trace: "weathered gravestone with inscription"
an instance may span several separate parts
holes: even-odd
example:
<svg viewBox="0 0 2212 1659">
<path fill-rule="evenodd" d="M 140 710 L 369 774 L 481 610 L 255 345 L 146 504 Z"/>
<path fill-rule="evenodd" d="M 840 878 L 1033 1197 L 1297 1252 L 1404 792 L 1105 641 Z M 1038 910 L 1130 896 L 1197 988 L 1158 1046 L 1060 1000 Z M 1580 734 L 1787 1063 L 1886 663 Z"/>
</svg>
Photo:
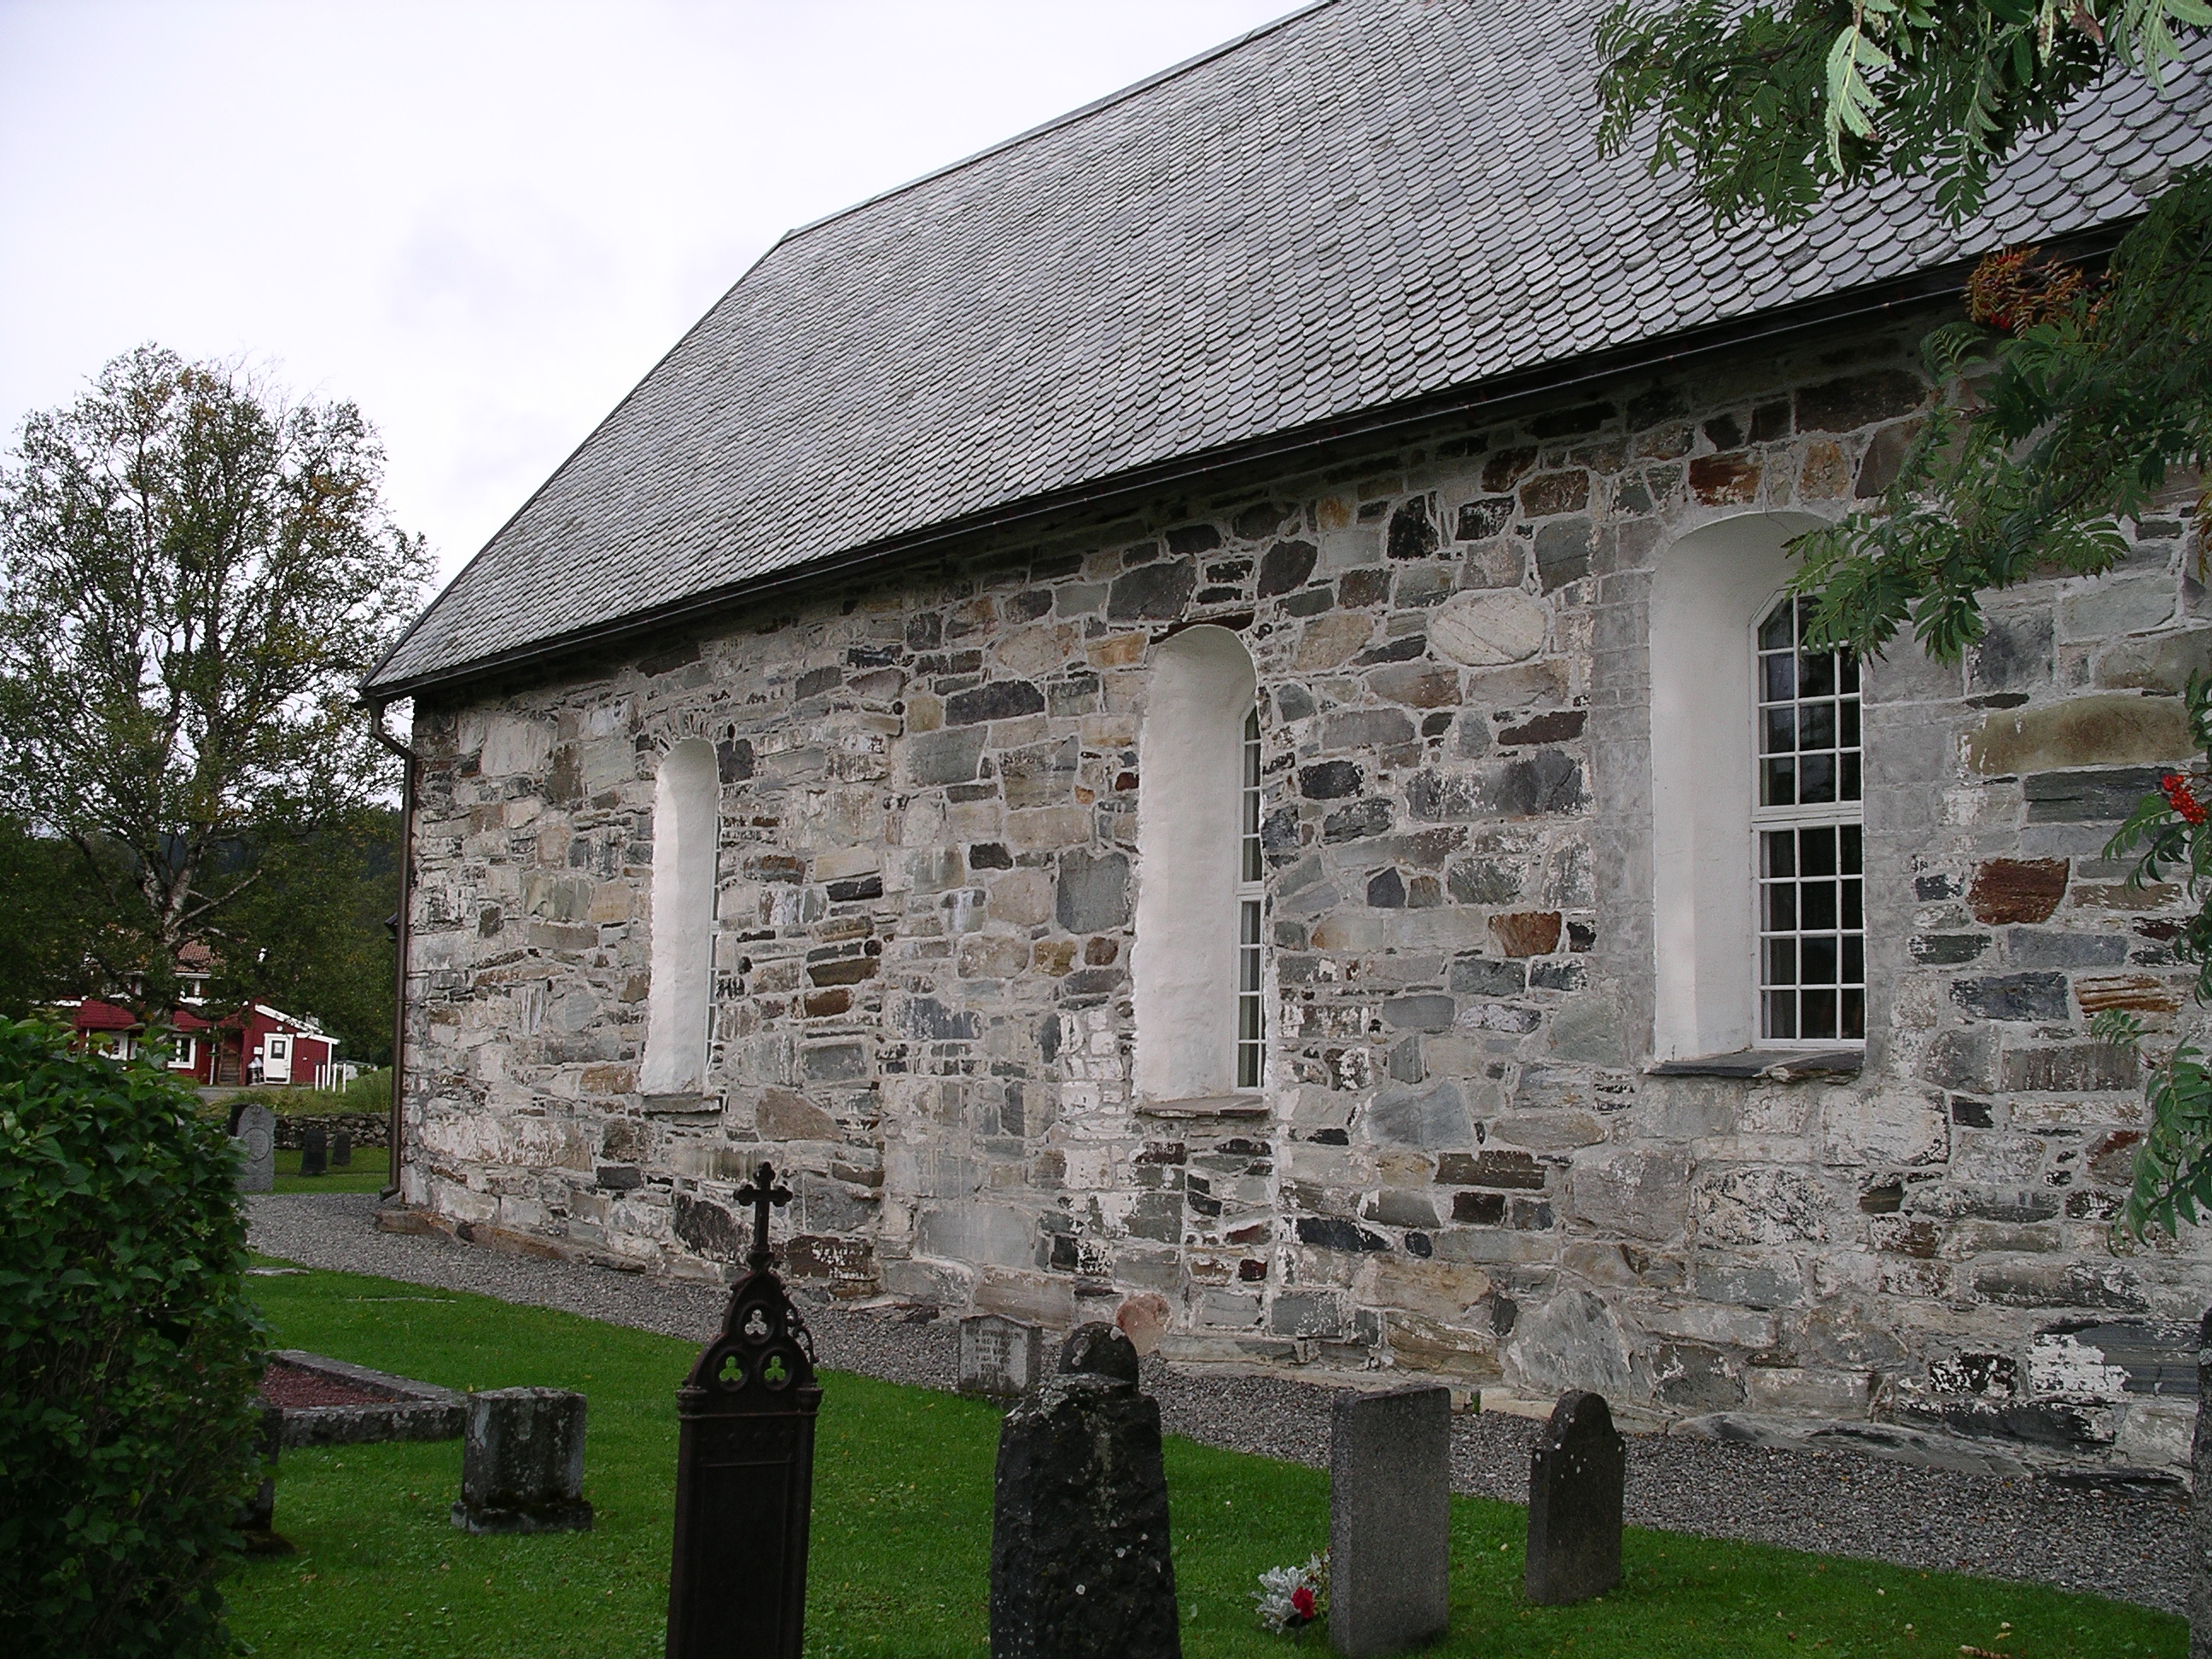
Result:
<svg viewBox="0 0 2212 1659">
<path fill-rule="evenodd" d="M 1577 1390 L 1562 1396 L 1532 1455 L 1524 1590 L 1529 1601 L 1558 1606 L 1595 1597 L 1616 1586 L 1620 1580 L 1626 1455 L 1624 1440 L 1614 1428 L 1606 1401 L 1597 1394 Z"/>
<path fill-rule="evenodd" d="M 466 1399 L 462 1498 L 452 1509 L 452 1523 L 476 1534 L 592 1529 L 592 1506 L 581 1497 L 587 1410 L 585 1395 L 551 1388 L 520 1387 L 471 1393 Z"/>
<path fill-rule="evenodd" d="M 327 1133 L 320 1125 L 311 1125 L 305 1129 L 302 1138 L 301 1171 L 301 1176 L 320 1176 L 327 1172 Z"/>
<path fill-rule="evenodd" d="M 332 1132 L 330 1146 L 330 1164 L 332 1168 L 348 1168 L 351 1165 L 352 1139 L 349 1131 L 341 1129 Z"/>
<path fill-rule="evenodd" d="M 680 1425 L 673 1555 L 666 1646 L 669 1659 L 799 1659 L 803 1639 L 815 1426 L 820 1401 L 811 1338 L 775 1271 L 768 1241 L 770 1211 L 792 1197 L 764 1162 L 735 1196 L 757 1212 L 748 1274 L 733 1289 L 720 1334 L 706 1348 L 678 1394 Z"/>
<path fill-rule="evenodd" d="M 1003 1423 L 996 1472 L 990 1601 L 992 1659 L 1181 1659 L 1158 1404 L 1139 1389 L 1139 1358 L 1126 1336 L 1110 1325 L 1079 1326 L 1062 1345 L 1057 1367 L 1011 1409 Z"/>
<path fill-rule="evenodd" d="M 1004 1398 L 1018 1397 L 1039 1381 L 1042 1374 L 1043 1334 L 1036 1327 L 992 1314 L 963 1318 L 959 1325 L 958 1386 L 961 1392 Z"/>
<path fill-rule="evenodd" d="M 229 1132 L 240 1158 L 238 1190 L 246 1193 L 270 1193 L 274 1187 L 275 1113 L 265 1105 L 249 1103 L 234 1109 Z"/>
<path fill-rule="evenodd" d="M 1407 1651 L 1444 1634 L 1449 1624 L 1450 1394 L 1443 1386 L 1416 1386 L 1379 1392 L 1340 1394 L 1333 1409 L 1330 1464 L 1331 1516 L 1328 1630 L 1336 1651 L 1357 1659 Z"/>
</svg>

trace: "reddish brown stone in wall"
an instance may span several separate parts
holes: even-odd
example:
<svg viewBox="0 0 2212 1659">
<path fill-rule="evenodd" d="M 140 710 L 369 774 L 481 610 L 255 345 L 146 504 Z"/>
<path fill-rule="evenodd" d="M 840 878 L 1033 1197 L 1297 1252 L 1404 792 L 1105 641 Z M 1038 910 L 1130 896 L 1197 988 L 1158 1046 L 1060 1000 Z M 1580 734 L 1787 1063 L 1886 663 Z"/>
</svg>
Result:
<svg viewBox="0 0 2212 1659">
<path fill-rule="evenodd" d="M 1987 926 L 2043 922 L 2052 915 L 2065 892 L 2069 866 L 2065 860 L 2021 860 L 1997 859 L 1978 866 L 1967 897 L 1974 916 Z"/>
<path fill-rule="evenodd" d="M 1583 471 L 1540 473 L 1526 480 L 1520 489 L 1523 515 L 1533 518 L 1583 510 L 1588 504 L 1589 494 L 1589 475 Z"/>
<path fill-rule="evenodd" d="M 1517 957 L 1547 955 L 1557 950 L 1562 927 L 1562 917 L 1559 912 L 1524 912 L 1494 915 L 1489 925 L 1504 956 Z"/>
<path fill-rule="evenodd" d="M 1510 489 L 1534 462 L 1537 453 L 1532 447 L 1498 452 L 1486 463 L 1481 477 L 1482 487 L 1487 493 L 1497 494 Z"/>
<path fill-rule="evenodd" d="M 1700 501 L 1715 505 L 1750 503 L 1756 498 L 1762 471 L 1757 462 L 1744 453 L 1733 453 L 1696 457 L 1688 465 L 1688 483 L 1692 492 Z"/>
<path fill-rule="evenodd" d="M 2170 1012 L 2179 1009 L 2182 996 L 2174 987 L 2149 975 L 2124 974 L 2076 979 L 2075 990 L 2084 1013 L 2091 1016 L 2110 1010 L 2144 1012 Z"/>
</svg>

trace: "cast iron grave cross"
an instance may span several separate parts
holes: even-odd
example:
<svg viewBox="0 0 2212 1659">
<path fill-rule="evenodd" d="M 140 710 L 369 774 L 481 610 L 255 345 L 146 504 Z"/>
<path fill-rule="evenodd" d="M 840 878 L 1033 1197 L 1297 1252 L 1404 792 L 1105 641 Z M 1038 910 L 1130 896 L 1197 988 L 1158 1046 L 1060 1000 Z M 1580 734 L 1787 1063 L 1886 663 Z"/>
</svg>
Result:
<svg viewBox="0 0 2212 1659">
<path fill-rule="evenodd" d="M 755 1237 L 749 1255 L 749 1265 L 757 1271 L 768 1267 L 774 1259 L 768 1243 L 771 1207 L 787 1205 L 793 1196 L 787 1188 L 775 1185 L 773 1167 L 765 1161 L 757 1166 L 751 1185 L 738 1188 L 734 1195 L 738 1203 L 750 1206 L 755 1210 Z"/>
</svg>

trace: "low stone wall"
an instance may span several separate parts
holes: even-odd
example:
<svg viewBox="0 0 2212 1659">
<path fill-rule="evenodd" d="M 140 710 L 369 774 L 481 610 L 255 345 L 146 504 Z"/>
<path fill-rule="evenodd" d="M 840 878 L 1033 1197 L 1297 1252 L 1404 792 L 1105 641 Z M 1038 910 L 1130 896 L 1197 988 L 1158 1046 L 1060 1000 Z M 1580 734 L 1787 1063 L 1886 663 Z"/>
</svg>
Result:
<svg viewBox="0 0 2212 1659">
<path fill-rule="evenodd" d="M 307 1128 L 318 1125 L 331 1136 L 341 1131 L 349 1133 L 355 1150 L 368 1147 L 381 1149 L 388 1146 L 389 1116 L 382 1113 L 343 1113 L 306 1115 L 289 1115 L 279 1112 L 276 1119 L 276 1145 L 279 1149 L 297 1151 L 303 1147 Z"/>
</svg>

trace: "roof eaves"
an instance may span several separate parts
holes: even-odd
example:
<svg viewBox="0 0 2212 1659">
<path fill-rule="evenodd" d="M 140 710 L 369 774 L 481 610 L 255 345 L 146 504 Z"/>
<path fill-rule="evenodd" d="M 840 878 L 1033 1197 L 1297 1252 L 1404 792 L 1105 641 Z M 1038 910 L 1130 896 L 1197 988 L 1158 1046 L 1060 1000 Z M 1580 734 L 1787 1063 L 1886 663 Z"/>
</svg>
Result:
<svg viewBox="0 0 2212 1659">
<path fill-rule="evenodd" d="M 896 559 L 1052 514 L 1162 490 L 1225 468 L 1282 459 L 1334 444 L 1374 437 L 1481 408 L 1503 419 L 1516 407 L 1567 396 L 1590 384 L 1684 359 L 1784 337 L 1954 294 L 1978 254 L 1771 310 L 1748 313 L 1607 349 L 1534 365 L 1434 393 L 1109 475 L 1048 494 L 1001 502 L 983 511 L 675 599 L 662 605 L 383 684 L 365 679 L 362 697 L 374 706 L 616 643 L 744 602 L 860 573 Z M 2093 259 L 2108 252 L 2134 219 L 2113 220 L 2047 246 L 2067 257 Z"/>
</svg>

